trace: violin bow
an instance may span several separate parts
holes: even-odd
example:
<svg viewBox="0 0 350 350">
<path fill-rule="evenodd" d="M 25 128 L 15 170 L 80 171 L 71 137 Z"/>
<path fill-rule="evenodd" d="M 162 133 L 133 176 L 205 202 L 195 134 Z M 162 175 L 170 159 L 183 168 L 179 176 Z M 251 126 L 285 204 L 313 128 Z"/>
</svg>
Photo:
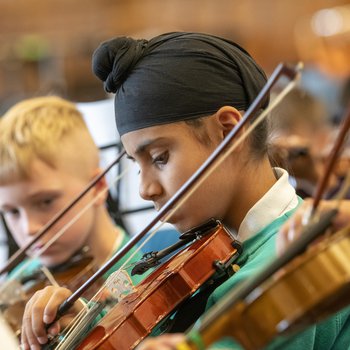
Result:
<svg viewBox="0 0 350 350">
<path fill-rule="evenodd" d="M 272 74 L 263 88 L 248 109 L 240 121 L 208 158 L 199 168 L 180 188 L 159 211 L 158 213 L 140 233 L 136 235 L 111 258 L 91 277 L 60 305 L 55 321 L 53 323 L 69 310 L 81 295 L 99 278 L 113 266 L 150 231 L 160 219 L 166 215 L 183 197 L 193 186 L 199 182 L 207 171 L 213 166 L 220 156 L 229 146 L 231 142 L 246 124 L 253 119 L 268 95 L 271 89 L 281 76 L 285 76 L 292 80 L 295 78 L 299 70 L 295 67 L 291 67 L 284 64 L 279 64 Z"/>
<path fill-rule="evenodd" d="M 6 263 L 0 270 L 0 275 L 9 271 L 13 268 L 20 262 L 24 259 L 26 253 L 30 247 L 42 237 L 70 210 L 100 181 L 106 174 L 114 165 L 118 164 L 122 157 L 127 153 L 123 149 L 114 160 L 97 176 L 90 182 L 86 188 L 82 191 L 65 207 L 60 211 L 39 230 L 35 235 L 32 240 L 23 247 L 19 249 L 10 257 Z"/>
<path fill-rule="evenodd" d="M 350 103 L 344 115 L 342 126 L 338 135 L 335 143 L 327 159 L 324 175 L 319 182 L 317 186 L 312 207 L 312 214 L 314 214 L 321 200 L 328 183 L 331 174 L 337 160 L 338 160 L 340 152 L 348 134 L 350 127 Z"/>
</svg>

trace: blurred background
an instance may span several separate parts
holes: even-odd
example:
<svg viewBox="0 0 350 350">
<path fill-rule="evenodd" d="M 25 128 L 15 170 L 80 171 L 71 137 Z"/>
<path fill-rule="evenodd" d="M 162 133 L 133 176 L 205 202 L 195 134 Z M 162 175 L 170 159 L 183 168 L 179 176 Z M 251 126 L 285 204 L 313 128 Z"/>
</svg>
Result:
<svg viewBox="0 0 350 350">
<path fill-rule="evenodd" d="M 350 97 L 350 1 L 343 0 L 126 0 L 0 0 L 0 115 L 16 102 L 24 98 L 47 94 L 56 94 L 78 103 L 85 116 L 99 146 L 106 149 L 108 144 L 118 143 L 118 136 L 113 139 L 114 129 L 112 96 L 107 96 L 100 81 L 91 73 L 91 55 L 99 43 L 112 37 L 125 35 L 137 38 L 150 38 L 158 34 L 171 31 L 196 31 L 210 33 L 231 39 L 245 47 L 269 75 L 280 62 L 304 62 L 305 67 L 301 83 L 301 88 L 322 103 L 322 112 L 330 123 L 337 124 Z M 132 175 L 115 194 L 116 208 L 122 215 L 118 219 L 124 219 L 137 210 L 148 205 L 137 201 L 137 185 Z M 109 136 L 97 130 L 96 126 L 103 124 Z M 138 217 L 135 221 L 139 226 L 145 223 L 145 218 Z M 130 231 L 136 231 L 129 223 L 126 228 Z M 117 153 L 113 149 L 112 156 Z"/>
<path fill-rule="evenodd" d="M 350 72 L 350 6 L 347 0 L 195 0 L 11 0 L 1 0 L 0 5 L 0 113 L 24 97 L 47 93 L 57 93 L 74 101 L 96 101 L 105 97 L 101 84 L 91 73 L 91 54 L 100 42 L 117 35 L 122 35 L 146 38 L 162 33 L 175 30 L 208 32 L 234 40 L 246 48 L 269 74 L 280 61 L 293 62 L 304 60 L 307 70 L 305 85 L 317 94 L 324 94 L 331 104 L 330 109 L 332 113 L 337 113 L 337 99 L 341 89 Z M 329 94 L 330 85 L 333 90 Z"/>
</svg>

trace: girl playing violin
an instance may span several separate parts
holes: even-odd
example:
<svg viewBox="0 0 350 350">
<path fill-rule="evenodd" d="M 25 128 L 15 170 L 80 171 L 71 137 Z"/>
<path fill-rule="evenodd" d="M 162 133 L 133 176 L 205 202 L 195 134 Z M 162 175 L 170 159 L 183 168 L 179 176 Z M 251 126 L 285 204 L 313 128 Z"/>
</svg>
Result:
<svg viewBox="0 0 350 350">
<path fill-rule="evenodd" d="M 178 32 L 161 35 L 147 41 L 128 38 L 117 38 L 103 43 L 95 52 L 93 58 L 93 68 L 96 75 L 104 82 L 106 91 L 115 93 L 115 111 L 117 126 L 128 156 L 138 164 L 140 169 L 140 196 L 154 203 L 155 208 L 159 210 L 208 157 L 239 121 L 267 80 L 264 72 L 244 49 L 230 41 L 206 34 Z M 288 175 L 285 170 L 271 167 L 267 154 L 267 122 L 265 121 L 249 135 L 223 163 L 204 182 L 180 208 L 174 211 L 168 221 L 182 232 L 200 224 L 212 217 L 219 219 L 243 242 L 243 252 L 235 263 L 241 269 L 232 276 L 220 282 L 205 300 L 205 308 L 209 309 L 224 295 L 244 280 L 254 275 L 268 262 L 276 257 L 276 236 L 280 227 L 293 213 L 301 201 L 288 181 Z M 67 296 L 60 295 L 58 288 L 56 293 L 47 291 L 43 296 L 44 303 L 37 298 L 27 307 L 23 324 L 23 334 L 22 343 L 25 349 L 36 349 L 48 340 L 44 324 L 53 321 L 58 307 Z M 334 317 L 324 325 L 314 327 L 303 334 L 289 341 L 288 346 L 301 349 L 331 348 L 340 336 L 348 313 Z M 138 348 L 144 350 L 159 350 L 174 349 L 182 338 L 182 334 L 168 334 L 146 339 Z M 188 324 L 185 319 L 194 313 L 200 298 L 195 295 L 189 301 L 187 312 L 180 312 L 173 314 L 167 332 L 184 332 Z M 215 345 L 221 348 L 230 349 L 240 348 L 233 338 L 225 338 Z M 263 109 L 269 102 L 264 101 Z"/>
<path fill-rule="evenodd" d="M 28 243 L 43 225 L 77 196 L 101 170 L 99 166 L 99 152 L 90 134 L 81 114 L 73 103 L 58 97 L 51 96 L 28 99 L 13 106 L 0 120 L 0 208 L 12 235 L 19 246 L 23 247 Z M 28 265 L 26 260 L 18 266 L 12 274 L 15 278 L 17 269 L 21 279 L 28 278 L 41 266 L 52 268 L 65 263 L 83 248 L 87 247 L 88 253 L 94 260 L 94 264 L 99 267 L 129 239 L 122 228 L 115 225 L 105 206 L 106 193 L 100 194 L 108 186 L 103 178 L 76 206 L 28 251 L 29 258 L 37 252 L 62 228 L 71 220 L 96 196 L 100 193 L 98 200 L 46 250 L 38 258 L 31 260 Z"/>
</svg>

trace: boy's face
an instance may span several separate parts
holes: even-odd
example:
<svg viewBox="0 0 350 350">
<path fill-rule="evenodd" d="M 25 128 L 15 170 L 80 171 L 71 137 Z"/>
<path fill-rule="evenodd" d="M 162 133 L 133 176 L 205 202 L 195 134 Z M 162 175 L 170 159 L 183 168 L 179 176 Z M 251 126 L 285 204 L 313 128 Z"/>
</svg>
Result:
<svg viewBox="0 0 350 350">
<path fill-rule="evenodd" d="M 140 168 L 140 194 L 143 199 L 153 201 L 155 207 L 158 211 L 203 163 L 209 156 L 218 144 L 205 145 L 199 142 L 188 125 L 184 123 L 176 123 L 151 127 L 131 132 L 122 136 L 122 141 L 129 157 L 135 160 Z M 231 201 L 232 175 L 224 171 L 224 166 L 220 166 L 195 192 L 167 221 L 173 224 L 178 230 L 182 232 L 202 223 L 213 217 L 220 219 L 224 219 Z M 208 129 L 212 140 L 217 140 L 217 130 Z"/>
<path fill-rule="evenodd" d="M 52 217 L 69 203 L 86 187 L 87 182 L 80 178 L 71 174 L 63 169 L 59 170 L 54 169 L 38 159 L 32 163 L 31 174 L 31 179 L 3 186 L 0 186 L 0 209 L 3 213 L 7 224 L 17 244 L 22 247 L 32 240 L 32 238 Z M 91 207 L 54 243 L 41 255 L 40 259 L 44 265 L 49 266 L 57 265 L 66 261 L 78 250 L 84 245 L 93 227 L 93 220 L 94 214 Z M 85 206 L 89 198 L 85 198 L 67 214 L 38 241 L 34 245 L 27 254 L 32 255 L 39 251 L 42 246 L 46 243 Z"/>
</svg>

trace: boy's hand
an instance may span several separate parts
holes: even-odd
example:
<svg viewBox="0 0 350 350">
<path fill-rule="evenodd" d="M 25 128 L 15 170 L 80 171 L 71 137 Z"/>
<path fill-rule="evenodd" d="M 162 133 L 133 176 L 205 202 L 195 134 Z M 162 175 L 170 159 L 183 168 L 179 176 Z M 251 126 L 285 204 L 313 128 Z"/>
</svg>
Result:
<svg viewBox="0 0 350 350">
<path fill-rule="evenodd" d="M 278 255 L 282 255 L 289 245 L 299 237 L 302 231 L 303 226 L 307 225 L 308 219 L 308 215 L 311 211 L 313 199 L 306 199 L 299 209 L 297 211 L 282 227 L 279 232 L 277 236 L 276 246 Z M 342 200 L 339 208 L 339 212 L 335 219 L 333 223 L 332 230 L 336 231 L 350 224 L 350 200 Z M 316 215 L 321 215 L 325 212 L 337 207 L 337 200 L 323 200 L 320 201 Z"/>
<path fill-rule="evenodd" d="M 165 334 L 160 336 L 152 338 L 152 337 L 149 338 L 144 341 L 138 346 L 136 350 L 176 350 L 176 346 L 185 340 L 185 336 L 182 334 Z"/>
<path fill-rule="evenodd" d="M 57 311 L 62 302 L 63 302 L 72 294 L 71 291 L 62 287 L 49 286 L 36 292 L 27 303 L 24 311 L 21 338 L 22 349 L 27 350 L 31 349 L 32 350 L 41 349 L 41 345 L 46 344 L 48 340 L 48 334 L 54 336 L 58 334 L 61 328 L 66 326 L 72 319 L 84 306 L 79 302 L 76 302 L 66 315 L 48 329 L 46 330 L 47 325 L 53 322 L 56 316 Z"/>
</svg>

